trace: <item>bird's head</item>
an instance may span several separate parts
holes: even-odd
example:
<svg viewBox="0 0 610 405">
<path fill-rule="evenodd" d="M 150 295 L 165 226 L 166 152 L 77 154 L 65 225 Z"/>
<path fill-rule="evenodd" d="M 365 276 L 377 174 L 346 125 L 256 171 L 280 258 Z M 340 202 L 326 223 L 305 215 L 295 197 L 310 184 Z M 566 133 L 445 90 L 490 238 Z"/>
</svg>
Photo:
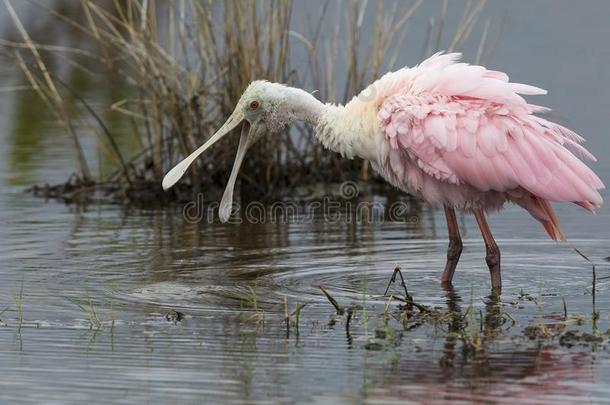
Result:
<svg viewBox="0 0 610 405">
<path fill-rule="evenodd" d="M 292 100 L 290 88 L 281 84 L 259 80 L 251 83 L 246 89 L 240 98 L 232 114 L 218 133 L 228 124 L 232 126 L 226 128 L 226 132 L 243 122 L 241 144 L 242 139 L 246 141 L 246 150 L 264 135 L 278 133 L 296 119 L 292 113 Z"/>
<path fill-rule="evenodd" d="M 311 97 L 318 103 L 310 94 L 298 89 L 288 87 L 281 84 L 264 81 L 253 81 L 243 93 L 232 114 L 216 133 L 203 145 L 168 172 L 163 180 L 162 185 L 165 191 L 173 186 L 183 175 L 191 164 L 198 156 L 223 137 L 241 124 L 241 135 L 237 153 L 231 174 L 220 205 L 219 213 L 221 221 L 225 222 L 230 217 L 234 185 L 240 168 L 248 149 L 265 134 L 272 134 L 278 132 L 297 119 L 304 119 L 302 105 L 312 100 L 302 100 L 303 95 Z"/>
</svg>

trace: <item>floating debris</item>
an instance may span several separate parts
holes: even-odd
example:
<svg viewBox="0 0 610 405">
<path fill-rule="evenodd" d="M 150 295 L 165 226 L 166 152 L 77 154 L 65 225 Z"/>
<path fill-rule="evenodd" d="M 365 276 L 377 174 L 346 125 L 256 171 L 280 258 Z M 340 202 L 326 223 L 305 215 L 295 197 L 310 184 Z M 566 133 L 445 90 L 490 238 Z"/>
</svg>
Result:
<svg viewBox="0 0 610 405">
<path fill-rule="evenodd" d="M 578 344 L 583 345 L 589 345 L 600 344 L 604 342 L 607 338 L 607 333 L 605 338 L 601 333 L 591 333 L 573 330 L 569 330 L 561 335 L 559 339 L 559 345 L 570 348 Z"/>
<path fill-rule="evenodd" d="M 165 318 L 167 321 L 172 322 L 176 324 L 184 319 L 184 315 L 182 312 L 172 309 L 166 313 Z"/>
</svg>

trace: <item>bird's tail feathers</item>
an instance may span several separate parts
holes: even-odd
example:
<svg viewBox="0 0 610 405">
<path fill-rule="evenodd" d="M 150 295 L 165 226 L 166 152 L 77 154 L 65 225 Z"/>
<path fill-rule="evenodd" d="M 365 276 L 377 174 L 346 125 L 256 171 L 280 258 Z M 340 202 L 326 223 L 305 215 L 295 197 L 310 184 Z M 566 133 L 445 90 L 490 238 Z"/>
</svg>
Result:
<svg viewBox="0 0 610 405">
<path fill-rule="evenodd" d="M 559 220 L 556 215 L 550 203 L 546 200 L 538 197 L 534 197 L 537 203 L 540 208 L 545 214 L 545 218 L 539 218 L 539 220 L 542 224 L 545 230 L 551 239 L 556 240 L 565 241 L 566 239 L 565 235 L 562 230 L 560 226 Z"/>
<path fill-rule="evenodd" d="M 548 235 L 553 240 L 565 241 L 566 239 L 565 235 L 562 230 L 558 219 L 549 201 L 531 194 L 514 201 L 525 209 L 536 219 L 540 222 Z"/>
</svg>

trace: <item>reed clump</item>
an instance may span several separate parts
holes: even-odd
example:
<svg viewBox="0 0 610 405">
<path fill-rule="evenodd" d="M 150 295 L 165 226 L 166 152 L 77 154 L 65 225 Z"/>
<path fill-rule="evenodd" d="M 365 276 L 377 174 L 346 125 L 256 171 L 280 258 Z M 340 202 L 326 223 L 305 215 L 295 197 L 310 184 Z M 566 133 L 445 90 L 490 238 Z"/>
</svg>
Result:
<svg viewBox="0 0 610 405">
<path fill-rule="evenodd" d="M 193 165 L 187 178 L 169 193 L 162 193 L 159 182 L 165 172 L 209 137 L 227 119 L 244 88 L 254 79 L 264 79 L 317 90 L 321 99 L 334 102 L 345 102 L 388 69 L 396 68 L 399 50 L 408 24 L 424 0 L 322 2 L 311 17 L 310 32 L 299 32 L 296 26 L 301 19 L 294 15 L 295 4 L 289 0 L 266 1 L 244 0 L 81 0 L 69 3 L 78 8 L 69 14 L 32 0 L 41 10 L 60 24 L 78 32 L 82 39 L 78 48 L 34 41 L 9 0 L 3 0 L 16 27 L 16 40 L 0 40 L 4 55 L 13 59 L 27 81 L 67 130 L 76 153 L 76 186 L 51 190 L 50 196 L 94 190 L 101 186 L 120 199 L 189 199 L 193 190 L 223 188 L 236 150 L 237 137 L 229 137 Z M 309 128 L 298 127 L 277 136 L 262 138 L 250 152 L 241 175 L 241 191 L 255 194 L 259 197 L 300 185 L 368 176 L 368 167 L 360 162 L 348 161 L 325 151 L 314 141 Z M 485 0 L 466 2 L 463 16 L 453 36 L 444 33 L 448 1 L 444 0 L 438 24 L 431 23 L 423 54 L 429 54 L 442 46 L 452 50 L 460 48 L 469 36 L 484 5 Z M 89 75 L 114 78 L 121 89 L 109 105 L 95 106 L 60 76 L 61 63 L 68 63 Z M 101 152 L 115 167 L 110 172 L 96 177 L 86 159 L 81 140 L 83 128 L 96 134 Z M 103 118 L 107 112 L 120 114 L 125 123 L 120 134 Z M 85 113 L 75 117 L 69 112 L 75 107 Z M 480 46 L 482 51 L 487 35 L 487 25 Z M 372 15 L 372 28 L 363 23 Z M 450 39 L 446 44 L 440 40 L 447 35 Z M 44 194 L 44 187 L 35 190 Z"/>
</svg>

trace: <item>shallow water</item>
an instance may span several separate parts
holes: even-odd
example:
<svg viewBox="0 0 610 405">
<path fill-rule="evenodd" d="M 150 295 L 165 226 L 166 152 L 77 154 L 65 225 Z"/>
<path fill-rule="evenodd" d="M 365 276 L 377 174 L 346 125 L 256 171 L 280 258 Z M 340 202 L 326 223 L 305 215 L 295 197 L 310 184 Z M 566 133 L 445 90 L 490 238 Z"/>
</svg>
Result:
<svg viewBox="0 0 610 405">
<path fill-rule="evenodd" d="M 610 363 L 605 345 L 560 347 L 555 340 L 531 341 L 522 335 L 526 326 L 539 324 L 537 304 L 519 297 L 521 290 L 541 300 L 543 322 L 551 325 L 563 316 L 562 297 L 567 301 L 569 314 L 591 317 L 591 267 L 566 244 L 553 244 L 514 225 L 524 219 L 522 212 L 510 210 L 494 222 L 504 257 L 504 287 L 500 303 L 489 304 L 488 274 L 483 261 L 484 249 L 468 219 L 464 251 L 452 294 L 438 286 L 446 242 L 437 216 L 424 211 L 418 226 L 395 223 L 327 225 L 323 222 L 264 225 L 195 225 L 184 222 L 180 212 L 125 210 L 115 206 L 90 207 L 84 211 L 11 193 L 3 195 L 1 307 L 15 305 L 11 295 L 23 290 L 23 324 L 19 328 L 18 313 L 7 312 L 0 317 L 7 325 L 0 328 L 0 391 L 5 401 L 51 399 L 61 402 L 97 401 L 164 402 L 177 397 L 185 403 L 214 399 L 232 401 L 295 399 L 306 400 L 384 403 L 404 399 L 454 399 L 502 401 L 507 395 L 544 401 L 571 400 L 582 397 L 602 401 L 608 394 Z M 463 313 L 472 303 L 475 333 L 481 310 L 484 335 L 489 336 L 488 349 L 474 356 L 463 357 L 460 341 L 447 334 L 447 325 L 425 324 L 410 331 L 392 317 L 385 326 L 383 292 L 396 262 L 402 265 L 410 292 L 421 305 L 455 308 Z M 607 254 L 608 239 L 594 236 L 584 228 L 570 241 L 597 262 Z M 346 317 L 334 317 L 334 310 L 317 287 L 322 283 L 341 305 L 365 306 L 366 314 L 357 309 L 347 332 Z M 597 282 L 596 309 L 601 312 L 598 326 L 602 332 L 608 328 L 608 280 Z M 298 336 L 293 325 L 287 338 L 284 322 L 284 296 L 292 312 L 298 303 L 307 304 L 301 311 Z M 514 326 L 492 320 L 500 307 L 516 319 Z M 86 311 L 91 305 L 104 325 L 90 327 Z M 250 288 L 255 291 L 258 310 L 264 312 L 264 322 L 257 321 Z M 185 314 L 183 319 L 175 322 L 166 318 L 172 309 Z M 609 273 L 606 265 L 598 269 L 598 278 Z M 591 331 L 589 320 L 581 327 L 568 327 Z M 395 285 L 391 291 L 398 295 L 402 291 Z M 569 212 L 561 217 L 570 222 Z"/>
<path fill-rule="evenodd" d="M 605 402 L 610 394 L 610 359 L 606 343 L 577 342 L 571 347 L 559 344 L 559 337 L 529 340 L 526 327 L 544 325 L 551 330 L 593 332 L 592 311 L 600 311 L 596 325 L 601 337 L 610 326 L 610 271 L 606 258 L 610 255 L 610 210 L 605 206 L 594 217 L 575 207 L 561 206 L 557 211 L 570 242 L 558 244 L 546 239 L 538 224 L 514 206 L 489 219 L 502 252 L 504 287 L 500 298 L 490 295 L 484 247 L 472 218 L 462 219 L 465 247 L 451 292 L 438 287 L 447 244 L 443 216 L 425 207 L 411 212 L 407 222 L 356 223 L 347 219 L 330 223 L 319 215 L 310 221 L 301 216 L 288 223 L 227 225 L 189 222 L 178 207 L 168 210 L 130 208 L 113 205 L 70 206 L 29 197 L 20 190 L 31 182 L 64 181 L 74 164 L 66 138 L 45 119 L 32 128 L 32 117 L 20 113 L 18 106 L 33 102 L 22 93 L 0 96 L 0 135 L 6 147 L 0 150 L 0 313 L 0 360 L 0 402 L 94 403 L 309 402 L 313 403 L 474 402 L 520 402 L 540 403 Z M 535 58 L 541 44 L 565 40 L 566 54 L 591 56 L 592 50 L 578 48 L 608 26 L 595 23 L 608 3 L 589 3 L 598 10 L 570 8 L 570 1 L 559 1 L 551 12 L 539 0 L 527 14 L 517 5 L 511 11 L 512 28 L 505 35 L 494 62 L 517 74 L 560 90 L 546 101 L 570 119 L 566 122 L 587 136 L 600 161 L 594 166 L 606 182 L 610 172 L 606 118 L 602 113 L 608 90 L 592 91 L 610 57 L 607 44 L 595 47 L 597 63 L 578 63 L 575 57 L 564 62 L 587 70 L 575 78 L 571 69 L 558 69 L 550 56 Z M 402 324 L 397 302 L 392 302 L 384 315 L 387 298 L 382 296 L 395 265 L 399 263 L 415 301 L 431 308 L 450 309 L 443 320 L 418 319 Z M 466 354 L 457 332 L 466 320 L 468 336 L 483 339 L 478 351 Z M 347 315 L 338 316 L 317 286 L 323 285 L 342 306 L 355 308 L 347 328 Z M 579 31 L 580 43 L 557 22 L 571 13 L 572 21 L 591 21 Z M 288 336 L 284 318 L 285 298 L 291 313 L 302 303 L 298 327 L 291 323 Z M 594 302 L 591 265 L 573 250 L 577 248 L 598 265 Z M 487 14 L 502 13 L 501 3 L 492 1 Z M 571 324 L 563 325 L 564 299 Z M 14 82 L 11 70 L 0 64 L 0 70 Z M 393 285 L 390 292 L 401 295 L 400 286 Z M 517 62 L 527 56 L 533 67 Z M 88 140 L 88 151 L 94 150 L 94 141 Z M 591 108 L 580 108 L 586 98 Z"/>
</svg>

